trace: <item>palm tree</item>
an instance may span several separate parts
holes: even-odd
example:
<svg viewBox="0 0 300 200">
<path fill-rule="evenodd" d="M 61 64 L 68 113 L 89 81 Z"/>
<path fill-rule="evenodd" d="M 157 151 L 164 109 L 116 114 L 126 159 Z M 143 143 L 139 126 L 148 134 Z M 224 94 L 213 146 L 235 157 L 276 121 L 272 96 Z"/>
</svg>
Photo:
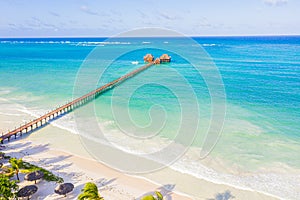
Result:
<svg viewBox="0 0 300 200">
<path fill-rule="evenodd" d="M 156 191 L 155 190 L 156 197 L 155 197 L 152 195 L 148 195 L 143 197 L 142 200 L 163 200 L 163 196 L 160 192 Z"/>
<path fill-rule="evenodd" d="M 157 200 L 163 200 L 163 196 L 160 192 L 156 191 L 155 191 L 157 198 Z"/>
<path fill-rule="evenodd" d="M 104 200 L 104 198 L 100 196 L 99 191 L 98 193 L 98 189 L 96 185 L 96 184 L 89 182 L 88 183 L 87 182 L 82 190 L 82 193 L 78 196 L 78 200 Z"/>
<path fill-rule="evenodd" d="M 150 195 L 146 195 L 148 196 L 145 196 L 141 199 L 144 200 L 156 200 L 154 196 Z"/>
<path fill-rule="evenodd" d="M 22 166 L 23 166 L 23 162 L 21 158 L 20 159 L 12 158 L 9 160 L 10 165 L 11 163 L 12 168 L 14 171 L 17 177 L 18 181 L 20 180 L 19 177 L 19 171 Z"/>
</svg>

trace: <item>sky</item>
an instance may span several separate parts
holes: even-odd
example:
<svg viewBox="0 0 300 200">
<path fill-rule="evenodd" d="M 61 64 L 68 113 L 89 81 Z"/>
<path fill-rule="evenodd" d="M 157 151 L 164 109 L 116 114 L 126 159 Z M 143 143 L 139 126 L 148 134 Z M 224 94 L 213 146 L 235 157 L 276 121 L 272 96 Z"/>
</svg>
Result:
<svg viewBox="0 0 300 200">
<path fill-rule="evenodd" d="M 122 0 L 28 0 L 0 0 L 0 37 L 92 37 L 113 36 L 134 29 L 148 27 L 165 28 L 170 29 L 188 36 L 213 36 L 242 35 L 300 35 L 300 0 L 186 0 L 182 1 L 178 0 Z"/>
</svg>

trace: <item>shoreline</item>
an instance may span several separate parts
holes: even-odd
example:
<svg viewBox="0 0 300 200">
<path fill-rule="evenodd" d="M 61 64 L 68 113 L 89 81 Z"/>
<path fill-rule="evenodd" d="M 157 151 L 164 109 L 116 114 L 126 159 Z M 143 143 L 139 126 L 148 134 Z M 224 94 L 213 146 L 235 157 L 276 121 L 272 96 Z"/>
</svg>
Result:
<svg viewBox="0 0 300 200">
<path fill-rule="evenodd" d="M 169 185 L 175 184 L 175 194 L 186 197 L 187 196 L 193 196 L 187 199 L 204 199 L 212 198 L 219 194 L 223 194 L 227 191 L 232 192 L 232 195 L 244 199 L 277 199 L 281 198 L 271 194 L 249 189 L 251 188 L 241 188 L 225 183 L 219 183 L 204 177 L 197 177 L 188 173 L 182 172 L 178 170 L 167 167 L 160 171 L 140 176 L 134 175 L 128 175 L 126 176 L 138 178 L 141 182 L 148 182 L 154 185 Z M 86 160 L 96 163 L 109 168 L 117 173 L 125 175 L 123 173 L 115 170 L 104 164 L 94 160 L 80 143 L 79 136 L 69 131 L 68 128 L 62 128 L 60 118 L 54 124 L 50 124 L 39 130 L 28 134 L 24 134 L 23 138 L 13 139 L 8 143 L 5 142 L 5 145 L 9 145 L 13 143 L 20 143 L 22 145 L 27 142 L 31 142 L 36 148 L 40 145 L 59 152 L 71 156 L 76 156 L 82 163 Z M 30 112 L 25 112 L 22 110 L 14 110 L 12 117 L 10 114 L 5 115 L 1 114 L 0 118 L 3 125 L 1 128 L 10 127 L 17 122 L 23 121 L 32 118 Z M 195 186 L 201 186 L 202 189 L 196 188 L 190 188 L 190 183 L 194 183 Z M 149 191 L 144 191 L 140 190 L 140 192 L 145 192 L 154 191 L 155 188 L 148 188 Z M 11 109 L 5 110 L 4 108 L 3 113 L 11 113 Z M 69 113 L 68 120 L 72 118 Z M 82 168 L 89 168 L 88 165 Z M 209 160 L 207 165 L 210 166 Z M 44 152 L 42 148 L 40 152 Z M 82 169 L 85 173 L 86 169 Z M 185 180 L 184 182 L 177 180 Z M 6 123 L 7 120 L 11 123 Z M 57 140 L 58 137 L 61 140 Z M 16 150 L 20 150 L 18 147 Z M 135 184 L 139 186 L 139 183 Z M 169 182 L 165 180 L 170 180 Z"/>
<path fill-rule="evenodd" d="M 15 151 L 23 151 L 22 148 L 17 147 L 30 144 L 30 149 L 38 149 L 39 153 L 35 152 L 31 154 L 24 148 L 28 155 L 25 156 L 26 161 L 32 161 L 36 164 L 46 168 L 48 167 L 43 165 L 43 159 L 51 158 L 54 154 L 56 157 L 67 156 L 70 162 L 86 176 L 93 173 L 92 177 L 96 177 L 100 174 L 108 179 L 108 175 L 112 173 L 113 175 L 109 177 L 112 178 L 118 176 L 124 177 L 124 181 L 120 181 L 117 185 L 121 188 L 125 187 L 127 189 L 123 189 L 131 192 L 131 196 L 138 199 L 138 194 L 142 195 L 160 189 L 164 186 L 171 189 L 171 195 L 169 190 L 163 190 L 163 193 L 169 195 L 174 199 L 208 199 L 214 198 L 217 194 L 222 195 L 229 194 L 239 199 L 278 199 L 278 197 L 274 197 L 260 192 L 241 189 L 229 185 L 213 183 L 213 182 L 197 178 L 191 175 L 176 171 L 169 168 L 165 168 L 159 171 L 140 176 L 122 173 L 116 170 L 111 168 L 106 165 L 94 160 L 87 152 L 83 150 L 85 148 L 79 146 L 78 136 L 67 132 L 68 131 L 61 131 L 58 133 L 58 128 L 50 125 L 42 130 L 32 133 L 25 138 L 21 139 L 13 140 L 9 143 L 5 143 L 6 146 L 16 146 Z M 54 142 L 55 138 L 53 136 L 59 134 L 63 134 L 64 136 L 60 142 Z M 64 180 L 73 180 L 72 177 L 65 176 Z M 107 195 L 106 199 L 110 199 L 108 192 L 104 192 L 103 196 Z M 73 170 L 66 168 L 71 174 L 77 170 Z M 131 180 L 132 186 L 128 187 L 128 180 Z M 67 165 L 63 162 L 57 164 L 61 166 Z M 95 165 L 103 170 L 99 170 L 93 167 Z M 193 183 L 195 187 L 190 187 L 190 183 Z M 67 137 L 69 140 L 67 144 L 65 142 Z M 55 197 L 50 196 L 49 199 L 55 199 Z M 117 199 L 120 197 L 115 197 L 111 199 Z M 135 187 L 140 189 L 133 189 Z M 53 172 L 56 173 L 55 169 Z"/>
<path fill-rule="evenodd" d="M 100 192 L 100 195 L 107 199 L 137 199 L 149 193 L 160 190 L 162 194 L 166 194 L 175 199 L 193 199 L 187 195 L 179 194 L 175 191 L 170 192 L 161 188 L 161 186 L 153 183 L 142 178 L 120 173 L 94 160 L 65 152 L 61 150 L 57 150 L 46 147 L 49 145 L 41 144 L 35 144 L 27 138 L 22 140 L 16 140 L 11 142 L 13 146 L 13 148 L 6 144 L 6 149 L 4 150 L 7 154 L 18 158 L 22 157 L 24 161 L 26 161 L 42 167 L 53 172 L 53 173 L 62 177 L 65 182 L 72 182 L 75 186 L 74 191 L 67 195 L 67 200 L 70 195 L 72 199 L 77 197 L 84 184 L 91 181 L 96 183 Z M 45 185 L 49 185 L 49 189 L 41 191 L 33 195 L 31 199 L 60 199 L 61 196 L 54 194 L 54 188 L 57 184 L 53 182 L 47 182 L 42 180 L 36 185 L 39 187 Z M 28 185 L 28 181 L 24 181 L 20 185 Z M 21 148 L 17 149 L 14 146 L 21 146 Z"/>
</svg>

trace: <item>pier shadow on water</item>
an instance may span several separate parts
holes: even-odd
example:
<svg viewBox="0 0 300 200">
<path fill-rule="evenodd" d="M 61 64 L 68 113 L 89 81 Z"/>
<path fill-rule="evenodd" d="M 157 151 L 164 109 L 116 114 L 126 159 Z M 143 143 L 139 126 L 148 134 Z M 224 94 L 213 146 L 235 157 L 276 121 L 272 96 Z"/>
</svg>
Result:
<svg viewBox="0 0 300 200">
<path fill-rule="evenodd" d="M 23 133 L 25 132 L 21 133 L 23 134 L 19 133 L 15 136 L 11 136 L 10 140 L 5 139 L 4 141 L 3 139 L 3 144 L 10 142 L 13 140 L 17 141 L 28 137 L 31 134 L 38 131 L 43 128 L 51 124 L 51 122 L 52 122 L 66 115 L 70 112 L 72 111 L 69 111 L 68 111 L 53 118 L 48 120 L 48 121 L 43 124 L 40 125 L 40 126 L 28 131 L 29 132 Z M 76 109 L 71 110 L 73 111 L 74 110 Z"/>
</svg>

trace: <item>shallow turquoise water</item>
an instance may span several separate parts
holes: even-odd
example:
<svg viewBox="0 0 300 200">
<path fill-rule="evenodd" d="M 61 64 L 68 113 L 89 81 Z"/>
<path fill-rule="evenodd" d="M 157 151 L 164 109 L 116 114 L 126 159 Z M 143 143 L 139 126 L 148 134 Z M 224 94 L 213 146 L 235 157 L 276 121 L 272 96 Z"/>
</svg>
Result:
<svg viewBox="0 0 300 200">
<path fill-rule="evenodd" d="M 300 150 L 300 47 L 300 37 L 213 37 L 211 38 L 194 38 L 208 53 L 220 71 L 226 92 L 227 115 L 222 135 L 219 141 L 211 155 L 219 157 L 230 163 L 235 163 L 250 170 L 255 170 L 263 166 L 271 166 L 275 163 L 282 163 L 300 169 L 300 158 L 297 154 Z M 102 78 L 98 81 L 98 86 L 110 81 L 143 64 L 142 57 L 151 50 L 153 54 L 157 56 L 161 54 L 160 50 L 147 49 L 146 41 L 152 44 L 156 43 L 177 46 L 193 56 L 193 47 L 185 45 L 184 40 L 177 38 L 120 38 L 114 43 L 103 43 L 104 38 L 82 38 L 78 39 L 60 38 L 56 39 L 0 39 L 0 88 L 10 92 L 0 97 L 11 99 L 15 102 L 23 105 L 30 110 L 49 110 L 68 101 L 73 98 L 73 89 L 77 74 L 83 61 L 97 45 L 106 49 L 107 54 L 119 48 L 126 48 L 130 46 L 145 47 L 145 49 L 133 52 L 120 56 L 107 70 Z M 166 75 L 169 68 L 175 69 L 193 88 L 198 99 L 200 114 L 200 128 L 192 146 L 201 147 L 211 114 L 211 103 L 208 89 L 202 77 L 182 57 L 171 52 L 173 62 L 152 68 L 135 78 L 128 81 L 121 85 L 119 90 L 115 89 L 104 94 L 95 101 L 96 115 L 100 121 L 114 121 L 111 107 L 112 95 L 115 109 L 119 112 L 127 112 L 128 105 L 133 120 L 137 126 L 146 127 L 152 121 L 148 112 L 152 105 L 157 104 L 164 108 L 168 119 L 163 130 L 160 133 L 160 137 L 174 139 L 174 134 L 179 127 L 181 109 L 176 93 L 188 96 L 184 101 L 189 101 L 189 95 L 183 84 L 175 81 L 170 74 Z M 131 87 L 137 84 L 154 82 L 157 84 L 145 84 L 132 94 L 129 103 L 124 107 L 123 101 Z M 91 75 L 104 65 L 91 65 L 89 70 Z M 74 96 L 90 91 L 96 86 L 91 84 Z M 172 91 L 162 84 L 171 84 L 178 90 Z M 123 128 L 131 130 L 132 126 L 124 124 Z M 110 129 L 118 129 L 117 125 L 111 124 Z M 138 60 L 140 65 L 134 65 L 130 62 Z M 151 134 L 151 128 L 146 128 L 144 132 Z M 89 76 L 84 77 L 88 82 Z"/>
</svg>

